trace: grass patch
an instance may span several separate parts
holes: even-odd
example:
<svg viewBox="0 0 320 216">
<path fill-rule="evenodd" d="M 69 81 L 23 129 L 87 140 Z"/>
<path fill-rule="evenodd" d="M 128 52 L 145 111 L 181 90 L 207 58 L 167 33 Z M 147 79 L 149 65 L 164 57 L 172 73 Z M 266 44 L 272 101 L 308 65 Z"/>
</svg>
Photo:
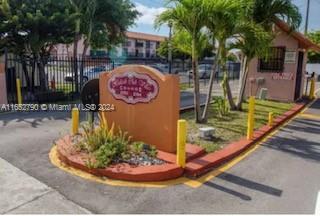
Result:
<svg viewBox="0 0 320 216">
<path fill-rule="evenodd" d="M 220 149 L 225 145 L 233 141 L 238 141 L 241 137 L 246 136 L 247 127 L 248 109 L 248 104 L 244 102 L 243 111 L 232 111 L 227 115 L 220 118 L 218 114 L 217 103 L 211 105 L 209 112 L 209 119 L 207 124 L 196 124 L 194 120 L 194 112 L 192 111 L 186 112 L 181 115 L 181 119 L 185 119 L 188 123 L 188 142 L 190 143 L 199 145 L 205 148 L 207 152 L 212 152 L 216 151 Z M 284 103 L 271 101 L 261 100 L 256 100 L 256 104 L 255 127 L 257 129 L 268 123 L 268 116 L 269 112 L 274 112 L 275 117 L 280 115 L 291 109 L 293 107 L 293 103 Z M 216 128 L 216 138 L 212 141 L 206 141 L 198 138 L 199 128 L 208 126 Z"/>
</svg>

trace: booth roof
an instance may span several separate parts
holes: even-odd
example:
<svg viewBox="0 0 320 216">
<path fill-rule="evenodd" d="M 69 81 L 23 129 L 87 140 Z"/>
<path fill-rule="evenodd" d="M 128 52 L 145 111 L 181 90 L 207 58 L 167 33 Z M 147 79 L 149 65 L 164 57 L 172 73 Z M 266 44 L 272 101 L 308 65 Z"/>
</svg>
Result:
<svg viewBox="0 0 320 216">
<path fill-rule="evenodd" d="M 301 33 L 296 31 L 292 31 L 292 30 L 289 25 L 285 22 L 279 19 L 277 19 L 275 23 L 279 28 L 290 35 L 297 40 L 302 44 L 303 48 L 308 49 L 314 50 L 315 51 L 320 52 L 320 46 L 314 43 L 304 35 Z"/>
</svg>

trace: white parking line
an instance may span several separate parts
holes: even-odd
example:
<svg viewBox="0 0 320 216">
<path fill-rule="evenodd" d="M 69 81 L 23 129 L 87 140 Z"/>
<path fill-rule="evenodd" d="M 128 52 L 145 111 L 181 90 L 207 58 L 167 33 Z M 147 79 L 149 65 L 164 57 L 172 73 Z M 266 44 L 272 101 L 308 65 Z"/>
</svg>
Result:
<svg viewBox="0 0 320 216">
<path fill-rule="evenodd" d="M 320 215 L 320 190 L 318 193 L 316 204 L 315 215 Z"/>
</svg>

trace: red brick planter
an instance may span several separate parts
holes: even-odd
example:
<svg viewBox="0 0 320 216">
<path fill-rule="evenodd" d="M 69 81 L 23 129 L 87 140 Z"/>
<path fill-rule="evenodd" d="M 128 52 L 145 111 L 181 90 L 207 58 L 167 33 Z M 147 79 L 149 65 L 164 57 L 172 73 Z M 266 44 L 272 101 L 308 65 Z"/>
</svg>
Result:
<svg viewBox="0 0 320 216">
<path fill-rule="evenodd" d="M 120 164 L 114 165 L 104 169 L 91 169 L 87 167 L 85 163 L 86 159 L 88 159 L 88 155 L 82 153 L 78 153 L 70 151 L 72 144 L 70 136 L 66 136 L 56 142 L 59 159 L 66 164 L 73 167 L 92 174 L 98 176 L 108 177 L 113 179 L 120 180 L 139 182 L 164 181 L 167 180 L 175 179 L 183 175 L 184 170 L 180 167 L 173 163 L 169 162 L 165 164 L 161 165 L 147 166 L 132 166 L 128 164 Z M 160 158 L 165 159 L 166 157 Z"/>
</svg>

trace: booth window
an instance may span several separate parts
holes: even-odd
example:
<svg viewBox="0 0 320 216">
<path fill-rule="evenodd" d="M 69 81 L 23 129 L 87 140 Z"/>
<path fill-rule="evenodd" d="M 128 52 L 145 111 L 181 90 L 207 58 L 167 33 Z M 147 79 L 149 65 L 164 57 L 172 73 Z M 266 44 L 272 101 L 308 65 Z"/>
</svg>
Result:
<svg viewBox="0 0 320 216">
<path fill-rule="evenodd" d="M 268 59 L 259 59 L 258 70 L 260 72 L 277 72 L 282 73 L 284 70 L 285 55 L 286 49 L 285 47 L 272 47 L 271 50 L 270 55 Z"/>
</svg>

